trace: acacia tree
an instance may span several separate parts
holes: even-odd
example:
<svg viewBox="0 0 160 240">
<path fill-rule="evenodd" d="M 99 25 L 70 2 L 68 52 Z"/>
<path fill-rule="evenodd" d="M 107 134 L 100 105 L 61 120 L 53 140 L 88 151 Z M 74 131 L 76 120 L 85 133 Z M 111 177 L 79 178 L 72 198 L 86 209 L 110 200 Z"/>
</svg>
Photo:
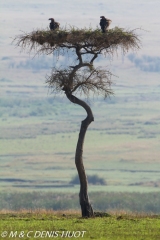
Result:
<svg viewBox="0 0 160 240">
<path fill-rule="evenodd" d="M 101 55 L 113 55 L 120 48 L 124 55 L 129 49 L 136 50 L 140 48 L 140 41 L 134 30 L 126 30 L 116 27 L 110 30 L 105 33 L 101 33 L 100 29 L 76 29 L 72 27 L 69 30 L 65 29 L 55 30 L 57 31 L 39 30 L 26 34 L 21 35 L 15 38 L 17 46 L 19 46 L 23 49 L 29 48 L 29 51 L 34 50 L 38 53 L 47 54 L 51 54 L 58 53 L 58 55 L 64 54 L 65 51 L 72 51 L 72 56 L 76 56 L 73 66 L 60 67 L 53 66 L 51 75 L 47 77 L 46 81 L 52 91 L 57 93 L 63 91 L 68 99 L 73 103 L 77 104 L 86 110 L 87 116 L 82 122 L 81 125 L 75 155 L 75 162 L 79 177 L 80 183 L 80 188 L 79 197 L 82 215 L 84 217 L 92 217 L 94 214 L 88 195 L 88 187 L 87 178 L 83 162 L 83 145 L 86 132 L 89 125 L 94 119 L 90 106 L 84 101 L 75 96 L 78 92 L 88 97 L 92 91 L 95 94 L 102 94 L 105 98 L 113 94 L 111 87 L 111 73 L 104 69 L 94 67 L 95 60 Z"/>
</svg>

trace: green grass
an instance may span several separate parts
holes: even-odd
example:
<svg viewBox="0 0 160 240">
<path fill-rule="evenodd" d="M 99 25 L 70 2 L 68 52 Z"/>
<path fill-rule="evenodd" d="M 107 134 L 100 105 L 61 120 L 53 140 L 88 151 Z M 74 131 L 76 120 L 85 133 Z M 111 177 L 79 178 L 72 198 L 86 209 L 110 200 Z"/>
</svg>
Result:
<svg viewBox="0 0 160 240">
<path fill-rule="evenodd" d="M 24 212 L 2 213 L 0 215 L 1 229 L 0 235 L 6 233 L 7 237 L 3 239 L 10 239 L 9 235 L 10 236 L 15 236 L 14 239 L 18 239 L 23 235 L 23 239 L 27 239 L 27 233 L 31 238 L 29 239 L 41 239 L 42 237 L 46 239 L 50 239 L 46 234 L 52 234 L 59 237 L 53 237 L 57 239 L 63 239 L 62 235 L 67 234 L 67 231 L 70 231 L 70 234 L 75 234 L 75 236 L 79 236 L 78 239 L 91 239 L 114 240 L 121 240 L 125 239 L 130 240 L 158 240 L 160 235 L 160 216 L 143 215 L 129 214 L 121 213 L 123 214 L 113 214 L 108 217 L 99 217 L 88 219 L 81 218 L 80 215 L 81 214 L 69 212 L 58 212 L 60 213 L 46 211 L 28 212 L 22 211 Z M 65 239 L 69 239 L 69 237 L 65 237 Z M 53 231 L 58 233 L 53 234 Z"/>
</svg>

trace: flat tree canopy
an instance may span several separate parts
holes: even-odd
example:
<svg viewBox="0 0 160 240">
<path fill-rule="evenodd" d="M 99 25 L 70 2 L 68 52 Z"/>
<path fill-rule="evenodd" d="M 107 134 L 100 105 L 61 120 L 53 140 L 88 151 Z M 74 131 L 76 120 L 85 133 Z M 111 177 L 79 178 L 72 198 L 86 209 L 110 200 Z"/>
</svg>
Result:
<svg viewBox="0 0 160 240">
<path fill-rule="evenodd" d="M 69 30 L 65 29 L 61 29 L 56 31 L 44 30 L 37 30 L 32 32 L 28 34 L 23 34 L 17 37 L 16 36 L 17 44 L 23 48 L 29 47 L 30 50 L 36 49 L 36 51 L 41 51 L 44 53 L 52 53 L 56 49 L 61 49 L 67 47 L 68 49 L 78 45 L 83 48 L 88 47 L 94 46 L 94 51 L 101 53 L 112 53 L 119 48 L 121 48 L 125 54 L 130 48 L 132 50 L 139 49 L 140 41 L 135 31 L 136 30 L 125 30 L 122 28 L 114 27 L 116 28 L 111 29 L 104 34 L 98 29 L 92 30 L 94 29 L 76 29 L 72 27 Z"/>
<path fill-rule="evenodd" d="M 111 77 L 112 73 L 99 67 L 95 68 L 93 65 L 94 61 L 98 56 L 102 54 L 106 56 L 109 55 L 113 55 L 120 48 L 123 54 L 124 54 L 131 50 L 138 50 L 140 47 L 140 41 L 137 35 L 135 30 L 125 30 L 122 28 L 115 27 L 114 29 L 111 29 L 105 33 L 103 33 L 98 29 L 94 30 L 90 28 L 80 29 L 72 27 L 69 29 L 62 29 L 54 31 L 46 30 L 37 30 L 32 32 L 28 34 L 23 34 L 15 38 L 17 47 L 18 45 L 23 49 L 27 49 L 30 51 L 34 50 L 38 54 L 53 54 L 58 52 L 59 55 L 63 55 L 65 50 L 70 50 L 76 52 L 77 58 L 79 60 L 79 64 L 75 66 L 69 66 L 64 69 L 60 69 L 53 67 L 51 76 L 47 78 L 47 82 L 54 92 L 59 92 L 66 89 L 70 89 L 71 93 L 79 91 L 88 97 L 91 90 L 92 91 L 97 94 L 101 94 L 106 97 L 114 92 L 111 89 Z M 82 60 L 84 55 L 91 56 L 89 61 Z M 82 68 L 83 66 L 83 71 L 78 71 Z"/>
</svg>

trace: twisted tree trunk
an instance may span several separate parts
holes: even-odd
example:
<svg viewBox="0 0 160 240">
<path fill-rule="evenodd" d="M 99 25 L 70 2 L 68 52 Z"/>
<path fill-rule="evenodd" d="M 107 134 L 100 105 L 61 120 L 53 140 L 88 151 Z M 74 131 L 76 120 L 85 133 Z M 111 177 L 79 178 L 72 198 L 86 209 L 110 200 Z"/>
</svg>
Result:
<svg viewBox="0 0 160 240">
<path fill-rule="evenodd" d="M 84 167 L 83 160 L 83 145 L 86 132 L 89 125 L 94 119 L 92 112 L 89 106 L 83 101 L 72 95 L 71 93 L 65 92 L 68 99 L 72 102 L 81 106 L 85 109 L 87 113 L 87 117 L 82 121 L 77 144 L 75 158 L 75 162 L 79 177 L 80 182 L 80 186 L 79 199 L 81 207 L 82 217 L 90 217 L 94 216 L 94 213 L 91 205 L 89 200 L 88 191 L 88 183 L 87 178 Z"/>
</svg>

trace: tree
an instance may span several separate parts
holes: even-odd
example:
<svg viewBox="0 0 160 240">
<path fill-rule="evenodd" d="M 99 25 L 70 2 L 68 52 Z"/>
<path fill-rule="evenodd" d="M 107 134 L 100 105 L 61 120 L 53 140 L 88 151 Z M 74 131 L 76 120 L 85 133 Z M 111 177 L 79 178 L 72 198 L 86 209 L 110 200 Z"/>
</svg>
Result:
<svg viewBox="0 0 160 240">
<path fill-rule="evenodd" d="M 40 30 L 34 31 L 28 34 L 21 35 L 15 38 L 17 46 L 19 46 L 23 49 L 29 48 L 29 51 L 34 50 L 40 54 L 50 54 L 58 53 L 58 55 L 64 54 L 65 51 L 71 51 L 76 58 L 73 66 L 62 67 L 58 68 L 54 66 L 52 72 L 51 76 L 47 77 L 46 81 L 53 92 L 57 93 L 63 91 L 68 99 L 73 103 L 77 104 L 86 110 L 87 117 L 82 121 L 77 144 L 75 156 L 75 160 L 80 182 L 80 190 L 79 197 L 82 215 L 84 217 L 91 217 L 95 215 L 91 205 L 88 194 L 88 188 L 87 179 L 83 162 L 83 147 L 85 135 L 88 127 L 91 122 L 95 120 L 90 106 L 84 101 L 75 96 L 78 92 L 83 95 L 89 97 L 91 92 L 95 94 L 102 94 L 105 98 L 113 94 L 111 87 L 111 78 L 112 74 L 107 70 L 94 66 L 95 60 L 101 55 L 113 55 L 120 47 L 124 55 L 129 49 L 135 50 L 140 48 L 140 41 L 134 30 L 126 30 L 116 27 L 114 29 L 110 29 L 107 33 L 103 33 L 98 29 L 76 29 L 72 27 L 69 30 L 65 29 L 61 29 L 56 31 Z"/>
</svg>

